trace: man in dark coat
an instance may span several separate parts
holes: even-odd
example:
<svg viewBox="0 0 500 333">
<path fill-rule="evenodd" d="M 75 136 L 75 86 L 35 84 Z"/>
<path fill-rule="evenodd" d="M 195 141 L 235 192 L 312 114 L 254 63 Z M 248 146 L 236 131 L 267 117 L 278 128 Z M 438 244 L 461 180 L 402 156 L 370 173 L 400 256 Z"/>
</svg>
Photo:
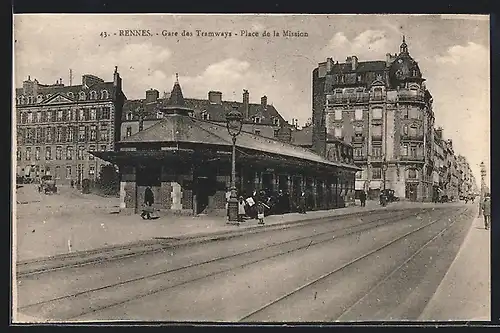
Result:
<svg viewBox="0 0 500 333">
<path fill-rule="evenodd" d="M 154 202 L 154 195 L 152 190 L 149 185 L 148 187 L 147 185 L 144 196 L 144 200 L 145 206 L 140 216 L 144 219 L 145 217 L 150 220 L 152 211 L 152 206 Z"/>
<path fill-rule="evenodd" d="M 362 190 L 360 194 L 360 198 L 361 206 L 364 207 L 365 207 L 366 201 L 366 194 L 364 190 Z"/>
</svg>

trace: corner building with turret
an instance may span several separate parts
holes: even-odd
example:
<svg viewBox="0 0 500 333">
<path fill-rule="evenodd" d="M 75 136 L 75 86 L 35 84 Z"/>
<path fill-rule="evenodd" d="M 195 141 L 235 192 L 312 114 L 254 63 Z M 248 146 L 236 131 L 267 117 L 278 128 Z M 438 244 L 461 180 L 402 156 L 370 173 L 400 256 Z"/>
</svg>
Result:
<svg viewBox="0 0 500 333">
<path fill-rule="evenodd" d="M 348 57 L 343 64 L 329 58 L 312 71 L 313 108 L 312 112 L 313 132 L 313 151 L 329 159 L 334 158 L 337 152 L 333 143 L 339 139 L 353 146 L 354 162 L 363 170 L 357 172 L 355 186 L 358 193 L 364 188 L 370 198 L 377 198 L 383 188 L 394 190 L 399 198 L 414 201 L 431 201 L 433 191 L 433 154 L 434 114 L 432 106 L 432 96 L 426 88 L 423 77 L 417 62 L 411 56 L 404 37 L 398 54 L 386 54 L 386 61 L 359 61 L 356 56 Z"/>
</svg>

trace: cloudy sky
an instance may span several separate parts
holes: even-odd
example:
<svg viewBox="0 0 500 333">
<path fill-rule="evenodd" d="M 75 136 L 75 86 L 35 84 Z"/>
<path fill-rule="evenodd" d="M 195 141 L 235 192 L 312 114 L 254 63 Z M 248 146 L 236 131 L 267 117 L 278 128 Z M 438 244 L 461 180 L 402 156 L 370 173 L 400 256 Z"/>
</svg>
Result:
<svg viewBox="0 0 500 333">
<path fill-rule="evenodd" d="M 242 100 L 242 89 L 249 89 L 251 102 L 258 103 L 262 95 L 267 95 L 269 100 L 286 119 L 298 118 L 301 125 L 311 116 L 311 71 L 328 56 L 342 63 L 348 55 L 357 55 L 360 61 L 385 60 L 385 53 L 397 53 L 404 33 L 411 56 L 418 61 L 428 88 L 433 95 L 436 124 L 444 128 L 444 137 L 452 139 L 456 152 L 465 155 L 479 180 L 479 162 L 490 164 L 489 49 L 489 16 L 438 15 L 213 15 L 19 15 L 14 18 L 15 60 L 15 83 L 17 88 L 28 75 L 42 83 L 51 84 L 61 77 L 66 85 L 69 81 L 69 68 L 73 70 L 73 84 L 81 84 L 81 74 L 91 73 L 110 81 L 116 64 L 123 79 L 124 90 L 128 99 L 143 98 L 146 89 L 155 88 L 162 92 L 171 90 L 177 71 L 185 97 L 206 98 L 209 89 L 222 91 L 224 100 Z M 149 29 L 153 36 L 139 37 L 119 37 L 119 29 Z M 231 37 L 197 37 L 197 30 L 231 32 Z M 251 32 L 280 32 L 280 37 L 243 37 L 240 30 Z M 308 37 L 283 38 L 282 30 L 307 32 Z M 162 30 L 180 33 L 177 37 L 162 37 Z M 183 30 L 194 33 L 192 37 L 180 36 Z M 103 38 L 102 31 L 111 36 Z"/>
</svg>

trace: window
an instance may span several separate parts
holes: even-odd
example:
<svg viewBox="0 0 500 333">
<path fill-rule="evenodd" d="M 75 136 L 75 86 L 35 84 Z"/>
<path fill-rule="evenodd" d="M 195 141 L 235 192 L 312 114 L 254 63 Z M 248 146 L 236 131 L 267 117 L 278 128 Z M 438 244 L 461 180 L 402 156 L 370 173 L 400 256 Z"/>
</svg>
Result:
<svg viewBox="0 0 500 333">
<path fill-rule="evenodd" d="M 67 93 L 68 97 L 70 97 L 72 100 L 74 97 L 74 96 L 73 92 L 69 92 Z"/>
<path fill-rule="evenodd" d="M 41 151 L 40 147 L 36 147 L 35 150 L 35 160 L 39 161 L 40 159 L 40 149 Z"/>
<path fill-rule="evenodd" d="M 408 125 L 403 125 L 403 135 L 406 135 L 404 136 L 408 135 Z"/>
<path fill-rule="evenodd" d="M 362 157 L 363 155 L 363 151 L 361 147 L 358 147 L 354 148 L 354 156 L 357 157 Z"/>
<path fill-rule="evenodd" d="M 78 148 L 77 159 L 80 160 L 84 160 L 84 148 L 85 147 L 81 146 L 79 147 Z"/>
<path fill-rule="evenodd" d="M 42 117 L 41 111 L 38 111 L 36 114 L 36 122 L 40 123 L 41 121 L 42 123 L 42 119 L 41 115 Z"/>
<path fill-rule="evenodd" d="M 90 94 L 90 99 L 93 100 L 97 99 L 97 95 L 96 91 L 91 91 Z"/>
<path fill-rule="evenodd" d="M 100 119 L 110 119 L 110 107 L 103 107 L 102 112 L 102 118 Z"/>
<path fill-rule="evenodd" d="M 362 179 L 362 171 L 357 171 L 355 176 L 357 180 L 358 179 Z"/>
<path fill-rule="evenodd" d="M 89 176 L 92 178 L 94 178 L 95 174 L 95 166 L 91 165 L 90 167 L 89 165 Z"/>
<path fill-rule="evenodd" d="M 68 146 L 66 152 L 66 160 L 72 160 L 73 158 L 73 148 L 72 146 Z"/>
<path fill-rule="evenodd" d="M 45 156 L 45 160 L 51 160 L 52 158 L 52 151 L 50 146 L 48 146 L 46 147 Z"/>
<path fill-rule="evenodd" d="M 257 129 L 253 132 L 257 135 L 261 135 L 261 131 Z"/>
<path fill-rule="evenodd" d="M 261 118 L 259 117 L 254 117 L 254 123 L 259 124 L 261 123 Z"/>
<path fill-rule="evenodd" d="M 31 159 L 31 147 L 27 147 L 26 150 L 26 155 L 25 157 L 26 161 L 30 161 Z"/>
<path fill-rule="evenodd" d="M 382 119 L 382 109 L 380 108 L 375 108 L 373 109 L 372 110 L 372 118 L 375 119 Z"/>
<path fill-rule="evenodd" d="M 95 141 L 96 139 L 97 128 L 96 125 L 92 125 L 91 127 L 90 125 L 90 139 L 91 141 Z"/>
<path fill-rule="evenodd" d="M 85 126 L 79 126 L 78 135 L 78 141 L 82 142 L 85 141 Z"/>
<path fill-rule="evenodd" d="M 47 143 L 51 143 L 53 141 L 53 137 L 52 133 L 53 129 L 52 127 L 47 127 L 46 130 L 46 141 Z"/>
<path fill-rule="evenodd" d="M 417 173 L 415 169 L 409 169 L 408 172 L 408 178 L 412 179 L 416 179 L 417 177 Z"/>
<path fill-rule="evenodd" d="M 84 109 L 79 109 L 79 115 L 78 120 L 82 121 L 85 120 L 84 117 Z"/>
<path fill-rule="evenodd" d="M 79 93 L 79 100 L 85 100 L 86 97 L 85 92 L 83 92 L 83 91 Z"/>
<path fill-rule="evenodd" d="M 335 115 L 334 119 L 337 120 L 342 120 L 342 110 L 340 109 L 336 109 L 335 111 Z"/>
<path fill-rule="evenodd" d="M 56 179 L 60 179 L 60 166 L 56 166 L 55 169 L 55 175 L 54 175 Z"/>
<path fill-rule="evenodd" d="M 59 146 L 57 147 L 56 148 L 56 160 L 61 160 L 62 158 L 62 148 L 63 147 Z"/>
<path fill-rule="evenodd" d="M 355 120 L 362 120 L 363 118 L 363 110 L 361 109 L 356 109 L 355 112 Z"/>
<path fill-rule="evenodd" d="M 280 124 L 280 119 L 278 118 L 273 118 L 273 123 L 275 126 L 279 126 Z"/>
<path fill-rule="evenodd" d="M 40 143 L 42 140 L 42 128 L 38 127 L 35 130 L 35 141 L 36 143 Z"/>
<path fill-rule="evenodd" d="M 101 145 L 100 147 L 100 151 L 106 151 L 106 145 Z"/>
<path fill-rule="evenodd" d="M 62 129 L 61 127 L 57 127 L 56 130 L 56 142 L 61 142 L 62 140 Z"/>
<path fill-rule="evenodd" d="M 379 146 L 372 146 L 372 156 L 376 158 L 380 158 L 382 155 L 382 148 Z"/>
<path fill-rule="evenodd" d="M 416 158 L 417 156 L 417 147 L 415 146 L 411 146 L 410 149 L 411 157 L 412 157 Z"/>
<path fill-rule="evenodd" d="M 372 179 L 377 179 L 377 180 L 382 178 L 382 175 L 381 168 L 374 167 L 373 169 L 372 167 Z"/>
<path fill-rule="evenodd" d="M 95 150 L 95 146 L 91 145 L 88 150 L 90 152 L 96 151 Z M 89 160 L 94 160 L 95 158 L 95 156 L 91 154 L 88 154 Z"/>
<path fill-rule="evenodd" d="M 58 110 L 57 113 L 57 121 L 62 121 L 63 116 L 63 112 L 62 110 Z"/>
<path fill-rule="evenodd" d="M 382 88 L 374 88 L 373 93 L 373 98 L 376 100 L 382 100 L 383 92 Z"/>
<path fill-rule="evenodd" d="M 202 115 L 202 119 L 205 120 L 209 120 L 210 118 L 208 113 L 207 112 L 203 112 Z"/>
<path fill-rule="evenodd" d="M 101 93 L 101 99 L 107 99 L 109 98 L 109 94 L 107 90 L 102 90 Z"/>
<path fill-rule="evenodd" d="M 402 155 L 404 156 L 408 156 L 408 144 L 403 144 L 402 149 Z"/>
<path fill-rule="evenodd" d="M 71 178 L 72 174 L 72 168 L 69 164 L 67 167 L 66 165 L 66 178 L 69 179 Z"/>
<path fill-rule="evenodd" d="M 126 120 L 133 120 L 133 116 L 132 112 L 128 112 L 126 116 Z"/>
<path fill-rule="evenodd" d="M 17 153 L 17 161 L 21 161 L 22 155 L 21 154 L 21 150 L 18 149 L 16 153 Z"/>
<path fill-rule="evenodd" d="M 382 136 L 382 126 L 380 125 L 373 125 L 372 128 L 372 136 L 374 137 L 381 138 Z"/>
<path fill-rule="evenodd" d="M 279 135 L 279 129 L 274 129 L 274 137 L 278 137 Z"/>
<path fill-rule="evenodd" d="M 32 112 L 28 112 L 27 115 L 27 121 L 28 123 L 32 123 L 33 121 L 33 116 Z"/>
<path fill-rule="evenodd" d="M 100 140 L 101 141 L 108 141 L 108 129 L 107 124 L 103 123 L 102 125 L 101 123 Z"/>
<path fill-rule="evenodd" d="M 408 119 L 408 110 L 407 108 L 403 108 L 402 111 L 402 118 L 404 119 Z"/>
<path fill-rule="evenodd" d="M 129 125 L 126 129 L 126 137 L 128 137 L 132 135 L 132 127 L 130 126 Z"/>
<path fill-rule="evenodd" d="M 74 140 L 74 128 L 71 126 L 70 125 L 67 129 L 67 141 L 69 142 L 73 142 Z"/>
<path fill-rule="evenodd" d="M 342 128 L 340 127 L 335 127 L 334 130 L 334 136 L 338 138 L 341 138 L 342 136 Z"/>
<path fill-rule="evenodd" d="M 90 120 L 96 120 L 96 109 L 94 108 L 93 107 L 90 111 Z"/>
<path fill-rule="evenodd" d="M 417 135 L 418 129 L 416 125 L 411 125 L 409 130 L 409 134 L 411 137 L 415 137 Z"/>
</svg>

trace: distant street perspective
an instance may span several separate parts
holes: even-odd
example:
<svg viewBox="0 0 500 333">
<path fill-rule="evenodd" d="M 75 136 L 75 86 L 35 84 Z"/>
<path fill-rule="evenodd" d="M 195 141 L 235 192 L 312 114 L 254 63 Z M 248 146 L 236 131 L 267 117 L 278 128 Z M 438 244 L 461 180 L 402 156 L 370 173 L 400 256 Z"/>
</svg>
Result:
<svg viewBox="0 0 500 333">
<path fill-rule="evenodd" d="M 16 19 L 15 160 L 16 180 L 13 189 L 13 275 L 12 306 L 15 322 L 161 321 L 166 322 L 317 322 L 490 320 L 490 250 L 491 204 L 489 148 L 489 16 L 365 15 L 239 15 L 77 15 L 43 16 L 17 15 Z M 144 30 L 123 29 L 140 23 Z M 40 33 L 33 39 L 34 26 Z"/>
</svg>

